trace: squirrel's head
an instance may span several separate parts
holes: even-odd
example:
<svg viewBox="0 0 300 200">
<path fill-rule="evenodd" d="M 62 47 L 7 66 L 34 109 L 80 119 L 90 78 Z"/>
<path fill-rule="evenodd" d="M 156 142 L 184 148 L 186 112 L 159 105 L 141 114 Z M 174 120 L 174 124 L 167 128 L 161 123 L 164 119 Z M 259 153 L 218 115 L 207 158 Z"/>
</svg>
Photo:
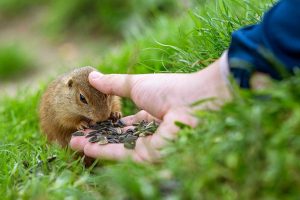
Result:
<svg viewBox="0 0 300 200">
<path fill-rule="evenodd" d="M 100 92 L 96 89 L 89 83 L 88 78 L 90 72 L 95 71 L 95 69 L 91 67 L 85 67 L 74 70 L 65 80 L 65 85 L 64 91 L 67 93 L 66 98 L 68 98 L 66 102 L 69 102 L 70 105 L 64 105 L 72 114 L 76 115 L 82 119 L 80 120 L 85 120 L 88 122 L 92 121 L 96 122 L 105 120 L 109 118 L 111 112 L 112 100 L 113 97 Z"/>
</svg>

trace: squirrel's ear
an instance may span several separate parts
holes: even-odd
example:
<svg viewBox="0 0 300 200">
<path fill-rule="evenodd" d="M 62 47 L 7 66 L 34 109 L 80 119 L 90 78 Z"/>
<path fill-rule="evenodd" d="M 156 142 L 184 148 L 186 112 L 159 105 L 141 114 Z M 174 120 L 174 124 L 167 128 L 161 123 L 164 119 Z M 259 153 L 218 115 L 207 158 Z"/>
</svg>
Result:
<svg viewBox="0 0 300 200">
<path fill-rule="evenodd" d="M 73 84 L 73 82 L 72 78 L 68 80 L 67 85 L 70 89 L 71 88 Z"/>
</svg>

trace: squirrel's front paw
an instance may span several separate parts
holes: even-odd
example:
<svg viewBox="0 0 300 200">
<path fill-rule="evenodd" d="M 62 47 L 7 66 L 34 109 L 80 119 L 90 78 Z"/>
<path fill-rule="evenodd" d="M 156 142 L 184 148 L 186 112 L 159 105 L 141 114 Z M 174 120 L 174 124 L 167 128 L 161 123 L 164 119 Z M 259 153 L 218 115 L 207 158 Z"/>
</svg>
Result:
<svg viewBox="0 0 300 200">
<path fill-rule="evenodd" d="M 112 112 L 110 115 L 110 120 L 111 118 L 114 122 L 115 121 L 121 118 L 122 117 L 122 113 L 120 112 Z"/>
<path fill-rule="evenodd" d="M 90 127 L 89 123 L 85 121 L 81 121 L 77 126 L 77 128 L 76 126 L 77 130 L 81 130 L 88 129 Z"/>
</svg>

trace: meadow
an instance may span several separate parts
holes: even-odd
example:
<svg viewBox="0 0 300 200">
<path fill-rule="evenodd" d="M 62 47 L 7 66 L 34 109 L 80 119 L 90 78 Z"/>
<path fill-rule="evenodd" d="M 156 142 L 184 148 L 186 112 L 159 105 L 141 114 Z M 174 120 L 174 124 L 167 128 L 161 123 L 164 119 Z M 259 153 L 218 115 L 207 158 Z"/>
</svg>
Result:
<svg viewBox="0 0 300 200">
<path fill-rule="evenodd" d="M 2 95 L 0 101 L 0 187 L 1 199 L 170 199 L 222 199 L 226 200 L 239 199 L 298 199 L 300 195 L 300 164 L 299 160 L 300 150 L 300 74 L 280 82 L 273 81 L 271 88 L 260 91 L 243 91 L 234 85 L 234 99 L 217 111 L 198 111 L 194 114 L 202 121 L 196 128 L 182 127 L 177 139 L 163 149 L 165 157 L 160 164 L 138 164 L 128 160 L 120 162 L 99 160 L 86 169 L 81 159 L 74 159 L 74 151 L 48 143 L 39 129 L 38 109 L 39 101 L 48 81 L 39 83 L 37 90 L 20 89 L 16 96 Z M 128 0 L 121 6 L 114 5 L 108 1 L 104 1 L 103 5 L 83 5 L 82 1 L 76 1 L 72 4 L 62 3 L 66 1 L 43 1 L 31 0 L 21 5 L 16 1 L 0 0 L 0 21 L 10 18 L 19 19 L 15 12 L 22 13 L 29 9 L 38 9 L 47 7 L 45 22 L 42 26 L 51 26 L 51 31 L 39 33 L 45 34 L 57 42 L 61 41 L 70 35 L 66 30 L 79 32 L 80 38 L 96 37 L 97 33 L 111 33 L 119 42 L 119 47 L 102 52 L 101 59 L 95 67 L 105 73 L 138 73 L 177 72 L 188 73 L 202 69 L 219 57 L 229 46 L 231 33 L 241 27 L 259 22 L 265 11 L 275 3 L 271 0 L 189 1 L 188 6 L 182 2 L 175 4 L 170 1 L 140 1 Z M 30 70 L 27 68 L 34 65 L 34 56 L 28 55 L 17 48 L 4 46 L 0 51 L 0 78 L 5 72 L 6 82 L 17 76 L 21 70 Z M 124 115 L 133 114 L 138 110 L 129 99 L 123 99 L 123 111 Z M 107 15 L 97 10 L 105 8 Z M 112 16 L 116 17 L 110 23 L 106 23 Z M 98 29 L 97 23 L 107 25 Z M 118 6 L 118 16 L 113 13 Z M 96 10 L 87 14 L 90 9 Z M 96 15 L 97 11 L 103 15 Z M 81 20 L 76 20 L 79 15 Z"/>
</svg>

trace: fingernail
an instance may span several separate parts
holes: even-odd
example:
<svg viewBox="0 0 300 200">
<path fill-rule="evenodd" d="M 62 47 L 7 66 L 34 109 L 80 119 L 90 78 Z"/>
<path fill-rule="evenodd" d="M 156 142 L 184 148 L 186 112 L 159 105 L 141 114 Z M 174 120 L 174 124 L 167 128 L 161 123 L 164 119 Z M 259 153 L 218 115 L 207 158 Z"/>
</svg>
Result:
<svg viewBox="0 0 300 200">
<path fill-rule="evenodd" d="M 91 79 L 95 79 L 99 78 L 104 74 L 99 73 L 99 72 L 94 71 L 90 73 L 89 76 Z"/>
</svg>

